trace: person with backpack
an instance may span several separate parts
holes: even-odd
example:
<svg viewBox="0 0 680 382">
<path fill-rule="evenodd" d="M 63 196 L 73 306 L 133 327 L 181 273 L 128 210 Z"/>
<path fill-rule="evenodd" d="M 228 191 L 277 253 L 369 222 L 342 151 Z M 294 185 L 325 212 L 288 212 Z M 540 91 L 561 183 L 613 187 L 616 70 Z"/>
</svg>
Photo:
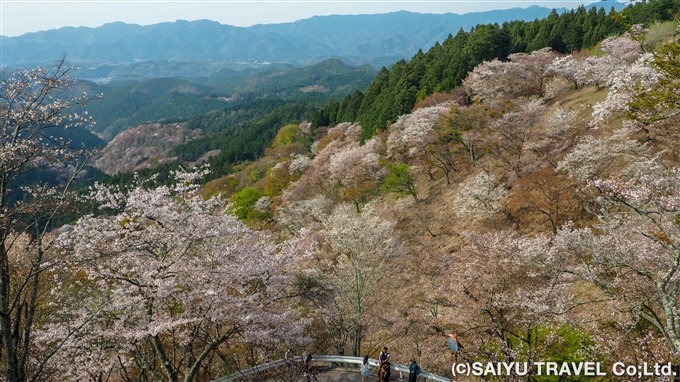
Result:
<svg viewBox="0 0 680 382">
<path fill-rule="evenodd" d="M 390 354 L 387 347 L 383 347 L 383 349 L 381 352 L 379 356 L 379 360 L 380 364 L 381 365 L 389 360 Z"/>
<path fill-rule="evenodd" d="M 409 377 L 408 382 L 416 382 L 417 378 L 417 377 L 421 372 L 421 371 L 415 360 L 412 360 L 412 362 L 409 368 Z"/>
<path fill-rule="evenodd" d="M 383 349 L 380 353 L 379 356 L 378 377 L 378 382 L 382 382 L 383 380 L 383 376 L 382 376 L 384 368 L 383 367 L 385 363 L 389 361 L 390 354 L 387 347 L 383 347 Z M 389 367 L 388 369 L 388 374 L 389 372 Z"/>
<path fill-rule="evenodd" d="M 367 382 L 370 375 L 370 368 L 369 359 L 368 355 L 365 355 L 361 368 L 362 382 Z"/>
</svg>

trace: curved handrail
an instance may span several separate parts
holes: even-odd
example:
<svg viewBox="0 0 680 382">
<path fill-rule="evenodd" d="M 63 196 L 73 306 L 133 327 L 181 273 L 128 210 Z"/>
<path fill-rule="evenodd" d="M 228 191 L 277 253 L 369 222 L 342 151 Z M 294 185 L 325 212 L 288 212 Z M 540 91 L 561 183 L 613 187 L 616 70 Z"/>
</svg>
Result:
<svg viewBox="0 0 680 382">
<path fill-rule="evenodd" d="M 255 366 L 251 368 L 242 370 L 228 376 L 222 377 L 211 382 L 232 382 L 245 377 L 286 365 L 286 359 L 280 359 L 278 360 Z M 362 357 L 341 356 L 329 355 L 314 355 L 312 361 L 318 362 L 337 363 L 345 363 L 362 365 L 363 361 Z M 451 379 L 421 370 L 420 377 L 436 382 L 451 382 Z M 409 367 L 401 364 L 391 363 L 391 370 L 398 371 L 400 375 L 409 374 Z M 379 365 L 379 361 L 375 359 L 369 359 L 369 364 L 376 367 Z M 301 362 L 301 357 L 297 356 L 294 361 Z"/>
</svg>

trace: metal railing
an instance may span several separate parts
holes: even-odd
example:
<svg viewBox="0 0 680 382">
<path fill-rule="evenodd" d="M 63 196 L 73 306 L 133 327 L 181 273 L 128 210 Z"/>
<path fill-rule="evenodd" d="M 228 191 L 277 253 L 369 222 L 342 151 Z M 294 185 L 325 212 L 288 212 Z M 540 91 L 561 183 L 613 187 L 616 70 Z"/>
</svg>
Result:
<svg viewBox="0 0 680 382">
<path fill-rule="evenodd" d="M 247 369 L 242 370 L 230 375 L 213 380 L 212 382 L 232 382 L 242 378 L 250 376 L 286 365 L 286 359 L 281 359 L 263 364 Z M 341 363 L 362 365 L 363 361 L 362 357 L 339 356 L 331 355 L 313 355 L 312 362 L 317 362 L 328 363 L 331 368 L 333 363 Z M 427 379 L 436 382 L 451 382 L 451 379 L 421 370 L 419 377 Z M 399 372 L 399 378 L 403 379 L 404 375 L 409 375 L 409 367 L 401 364 L 391 363 L 391 370 Z M 369 359 L 369 365 L 376 367 L 379 365 L 379 361 L 375 359 Z M 297 356 L 294 361 L 301 362 L 301 357 Z"/>
</svg>

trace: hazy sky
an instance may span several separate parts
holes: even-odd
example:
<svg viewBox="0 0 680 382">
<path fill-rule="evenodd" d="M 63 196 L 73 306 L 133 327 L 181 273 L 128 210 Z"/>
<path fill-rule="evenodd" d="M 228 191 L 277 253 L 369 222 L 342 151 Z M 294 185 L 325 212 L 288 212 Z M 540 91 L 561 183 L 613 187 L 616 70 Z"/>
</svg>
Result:
<svg viewBox="0 0 680 382">
<path fill-rule="evenodd" d="M 273 23 L 288 22 L 306 18 L 316 15 L 382 13 L 403 10 L 424 13 L 462 13 L 519 7 L 524 8 L 535 4 L 547 7 L 563 7 L 572 8 L 584 3 L 584 0 L 525 0 L 435 0 L 413 1 L 303 0 L 236 1 L 232 0 L 184 0 L 172 1 L 150 0 L 68 0 L 64 1 L 52 0 L 0 0 L 0 35 L 15 36 L 30 32 L 59 28 L 65 26 L 82 26 L 95 27 L 109 22 L 118 21 L 145 25 L 168 21 L 210 19 L 225 24 L 240 26 L 248 26 L 260 23 Z M 585 1 L 589 5 L 597 0 Z"/>
</svg>

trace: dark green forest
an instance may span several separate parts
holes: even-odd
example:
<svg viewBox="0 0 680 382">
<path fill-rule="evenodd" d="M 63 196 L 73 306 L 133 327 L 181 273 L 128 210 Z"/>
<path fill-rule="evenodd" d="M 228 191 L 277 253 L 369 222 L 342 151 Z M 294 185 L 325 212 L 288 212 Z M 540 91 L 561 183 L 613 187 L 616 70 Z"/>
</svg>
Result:
<svg viewBox="0 0 680 382">
<path fill-rule="evenodd" d="M 87 110 L 96 123 L 91 130 L 110 139 L 126 129 L 145 123 L 166 123 L 183 122 L 210 112 L 227 109 L 234 110 L 243 107 L 248 108 L 252 102 L 264 99 L 268 99 L 310 103 L 317 107 L 341 98 L 355 89 L 365 89 L 376 74 L 375 70 L 368 66 L 356 67 L 349 66 L 337 59 L 328 59 L 317 64 L 301 68 L 292 68 L 256 71 L 246 76 L 214 77 L 190 79 L 164 78 L 157 78 L 140 81 L 119 81 L 101 85 L 82 80 L 77 82 L 70 91 L 72 96 L 80 95 L 83 91 L 95 96 L 85 108 L 81 108 L 77 111 Z M 317 90 L 303 91 L 305 87 L 318 86 Z"/>
<path fill-rule="evenodd" d="M 220 154 L 209 159 L 208 162 L 211 166 L 211 173 L 207 180 L 216 179 L 231 172 L 234 164 L 245 161 L 252 161 L 258 159 L 270 145 L 280 128 L 285 125 L 311 118 L 316 108 L 308 103 L 287 103 L 272 109 L 261 108 L 262 113 L 256 117 L 238 124 L 228 125 L 232 126 L 216 134 L 176 146 L 170 151 L 170 156 L 177 156 L 180 160 L 187 161 L 195 160 L 203 153 L 213 150 L 221 150 Z M 219 121 L 229 120 L 228 111 L 196 118 L 189 122 L 189 125 L 202 126 L 223 126 Z M 272 106 L 278 102 L 271 102 Z M 259 104 L 267 103 L 263 101 Z"/>
</svg>

